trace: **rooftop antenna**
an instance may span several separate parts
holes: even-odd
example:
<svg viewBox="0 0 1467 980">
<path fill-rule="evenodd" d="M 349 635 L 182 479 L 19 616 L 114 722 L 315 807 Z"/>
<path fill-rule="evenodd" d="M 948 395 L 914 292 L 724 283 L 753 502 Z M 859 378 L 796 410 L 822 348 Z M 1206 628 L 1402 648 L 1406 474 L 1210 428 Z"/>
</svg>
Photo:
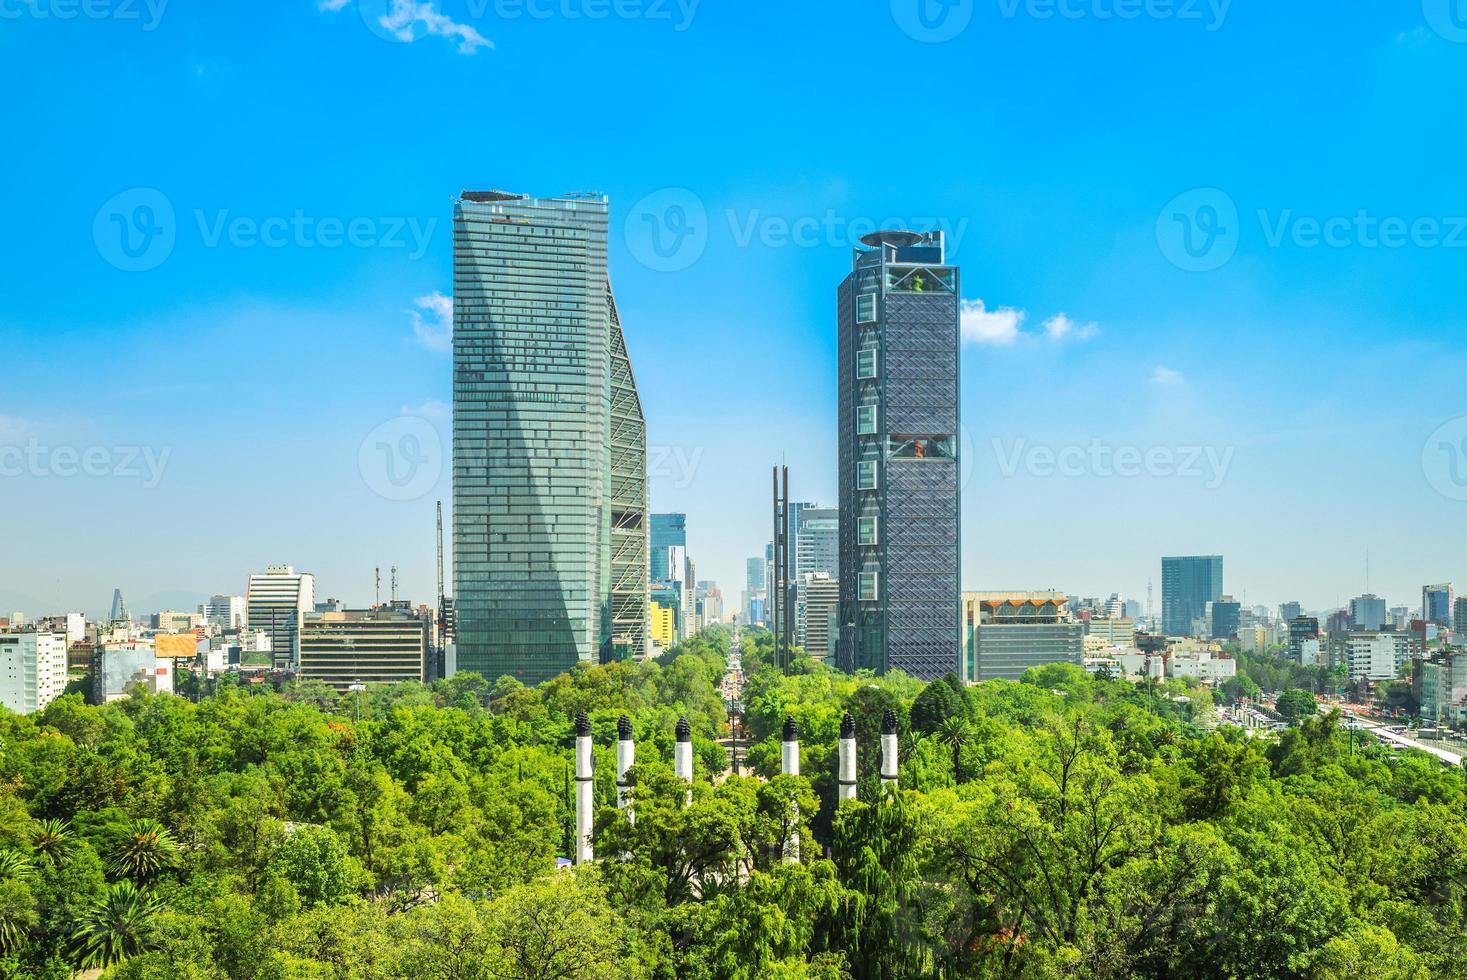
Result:
<svg viewBox="0 0 1467 980">
<path fill-rule="evenodd" d="M 374 571 L 375 586 L 374 589 L 374 607 L 380 607 L 380 587 L 381 583 L 380 566 L 375 566 Z"/>
<path fill-rule="evenodd" d="M 444 566 L 443 543 L 443 512 L 441 499 L 437 504 L 437 580 L 438 608 L 442 610 L 444 595 Z"/>
<path fill-rule="evenodd" d="M 391 578 L 390 587 L 390 595 L 391 601 L 395 604 L 397 600 L 398 586 L 398 570 L 396 564 L 393 564 L 390 569 Z"/>
</svg>

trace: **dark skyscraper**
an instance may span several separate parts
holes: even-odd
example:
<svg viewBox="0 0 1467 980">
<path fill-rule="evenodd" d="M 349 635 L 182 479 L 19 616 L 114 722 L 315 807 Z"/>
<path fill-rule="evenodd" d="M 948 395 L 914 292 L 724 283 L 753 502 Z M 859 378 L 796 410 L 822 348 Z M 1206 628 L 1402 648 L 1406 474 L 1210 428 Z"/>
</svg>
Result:
<svg viewBox="0 0 1467 980">
<path fill-rule="evenodd" d="M 959 269 L 946 263 L 943 233 L 892 231 L 867 235 L 853 255 L 853 270 L 838 289 L 839 404 L 840 634 L 837 661 L 843 669 L 901 670 L 921 678 L 932 679 L 959 668 L 959 370 Z"/>
<path fill-rule="evenodd" d="M 1221 598 L 1223 594 L 1223 557 L 1215 556 L 1163 557 L 1163 601 L 1162 616 L 1164 633 L 1173 636 L 1191 636 L 1196 634 L 1194 623 L 1206 618 L 1207 604 Z"/>
<path fill-rule="evenodd" d="M 608 202 L 603 196 L 536 198 L 493 191 L 463 193 L 454 210 L 454 565 L 458 668 L 493 679 L 508 673 L 532 685 L 582 663 L 643 654 L 648 630 L 648 542 L 645 423 L 607 270 Z"/>
</svg>

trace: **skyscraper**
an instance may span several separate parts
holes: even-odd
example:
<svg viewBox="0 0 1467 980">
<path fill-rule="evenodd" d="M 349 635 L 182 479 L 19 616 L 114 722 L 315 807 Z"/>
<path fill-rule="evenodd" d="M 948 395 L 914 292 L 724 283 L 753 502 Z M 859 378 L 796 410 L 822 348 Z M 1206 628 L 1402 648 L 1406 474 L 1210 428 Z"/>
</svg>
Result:
<svg viewBox="0 0 1467 980">
<path fill-rule="evenodd" d="M 642 655 L 647 649 L 649 576 L 645 423 L 607 268 L 608 202 L 603 196 L 541 198 L 493 191 L 462 193 L 454 210 L 454 565 L 458 669 L 537 683 L 582 662 Z"/>
<path fill-rule="evenodd" d="M 1379 630 L 1387 623 L 1386 601 L 1372 594 L 1365 594 L 1350 601 L 1350 614 L 1352 629 Z"/>
<path fill-rule="evenodd" d="M 944 234 L 889 231 L 865 236 L 853 256 L 853 270 L 838 289 L 840 597 L 839 667 L 847 669 L 901 670 L 927 680 L 959 668 L 959 472 L 957 435 L 959 431 L 959 269 L 946 263 Z"/>
<path fill-rule="evenodd" d="M 310 573 L 298 573 L 289 565 L 268 565 L 263 574 L 251 575 L 248 580 L 246 600 L 247 629 L 264 631 L 270 637 L 273 665 L 276 670 L 293 669 L 297 662 L 299 630 L 303 613 L 314 609 L 314 576 Z"/>
<path fill-rule="evenodd" d="M 682 570 L 672 568 L 669 563 L 668 548 L 675 546 L 686 548 L 686 514 L 680 513 L 650 514 L 650 539 L 651 543 L 650 564 L 650 579 L 657 582 L 678 578 Z"/>
<path fill-rule="evenodd" d="M 1171 636 L 1196 636 L 1196 622 L 1205 620 L 1208 603 L 1220 599 L 1223 594 L 1223 556 L 1163 557 L 1163 587 L 1162 616 L 1164 633 Z"/>
<path fill-rule="evenodd" d="M 1453 588 L 1451 583 L 1436 584 L 1423 587 L 1422 619 L 1429 623 L 1435 623 L 1446 628 L 1451 628 L 1453 609 Z"/>
</svg>

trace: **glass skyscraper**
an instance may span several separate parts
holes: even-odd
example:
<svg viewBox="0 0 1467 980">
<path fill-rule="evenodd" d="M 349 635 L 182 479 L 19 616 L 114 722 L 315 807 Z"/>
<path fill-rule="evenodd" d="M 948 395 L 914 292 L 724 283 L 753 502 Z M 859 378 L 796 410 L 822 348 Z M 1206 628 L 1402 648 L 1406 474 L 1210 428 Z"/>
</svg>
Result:
<svg viewBox="0 0 1467 980">
<path fill-rule="evenodd" d="M 582 662 L 642 655 L 648 647 L 648 542 L 645 423 L 607 270 L 608 202 L 601 195 L 541 198 L 491 191 L 462 193 L 454 209 L 454 563 L 458 669 L 535 684 Z"/>
<path fill-rule="evenodd" d="M 837 662 L 842 669 L 900 670 L 928 680 L 959 669 L 959 269 L 946 263 L 944 234 L 889 231 L 865 236 L 853 257 L 853 270 L 838 289 L 840 628 Z"/>
<path fill-rule="evenodd" d="M 668 549 L 674 547 L 686 548 L 686 515 L 682 513 L 650 514 L 651 538 L 650 577 L 652 581 L 657 582 L 680 578 L 684 572 L 681 568 L 674 569 L 670 566 Z"/>
<path fill-rule="evenodd" d="M 1183 637 L 1196 635 L 1195 622 L 1206 619 L 1208 603 L 1221 599 L 1223 595 L 1223 557 L 1204 556 L 1164 557 L 1162 581 L 1162 626 L 1166 635 Z"/>
</svg>

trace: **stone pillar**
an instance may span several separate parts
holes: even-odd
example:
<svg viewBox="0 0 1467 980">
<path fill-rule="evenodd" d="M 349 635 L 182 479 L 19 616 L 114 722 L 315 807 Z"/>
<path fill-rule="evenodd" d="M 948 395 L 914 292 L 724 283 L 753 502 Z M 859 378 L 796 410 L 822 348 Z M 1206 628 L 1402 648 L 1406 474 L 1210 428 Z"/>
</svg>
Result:
<svg viewBox="0 0 1467 980">
<path fill-rule="evenodd" d="M 797 726 L 793 719 L 787 717 L 783 727 L 781 754 L 783 775 L 800 776 L 800 749 Z M 799 863 L 799 838 L 797 829 L 785 842 L 782 851 L 784 861 L 788 863 Z M 797 809 L 793 814 L 797 826 L 799 814 Z"/>
<path fill-rule="evenodd" d="M 675 765 L 675 774 L 689 785 L 686 796 L 686 804 L 692 804 L 693 760 L 690 725 L 686 718 L 680 718 L 676 726 Z"/>
<path fill-rule="evenodd" d="M 887 709 L 883 717 L 881 731 L 881 753 L 880 776 L 883 793 L 888 787 L 895 792 L 898 787 L 899 747 L 897 732 L 897 720 L 894 710 Z"/>
<path fill-rule="evenodd" d="M 575 721 L 576 789 L 576 811 L 575 815 L 576 833 L 574 860 L 577 865 L 590 862 L 593 857 L 592 841 L 593 823 L 593 789 L 594 763 L 590 721 L 586 712 L 580 712 Z"/>
<path fill-rule="evenodd" d="M 838 767 L 838 793 L 837 806 L 840 801 L 857 799 L 857 748 L 855 736 L 855 724 L 853 716 L 847 712 L 842 718 L 838 751 L 839 756 Z"/>
<path fill-rule="evenodd" d="M 616 760 L 616 781 L 617 805 L 619 809 L 627 810 L 630 787 L 627 776 L 628 771 L 635 763 L 635 745 L 631 720 L 624 714 L 617 723 L 618 737 Z M 634 815 L 628 811 L 628 822 L 634 822 Z"/>
</svg>

